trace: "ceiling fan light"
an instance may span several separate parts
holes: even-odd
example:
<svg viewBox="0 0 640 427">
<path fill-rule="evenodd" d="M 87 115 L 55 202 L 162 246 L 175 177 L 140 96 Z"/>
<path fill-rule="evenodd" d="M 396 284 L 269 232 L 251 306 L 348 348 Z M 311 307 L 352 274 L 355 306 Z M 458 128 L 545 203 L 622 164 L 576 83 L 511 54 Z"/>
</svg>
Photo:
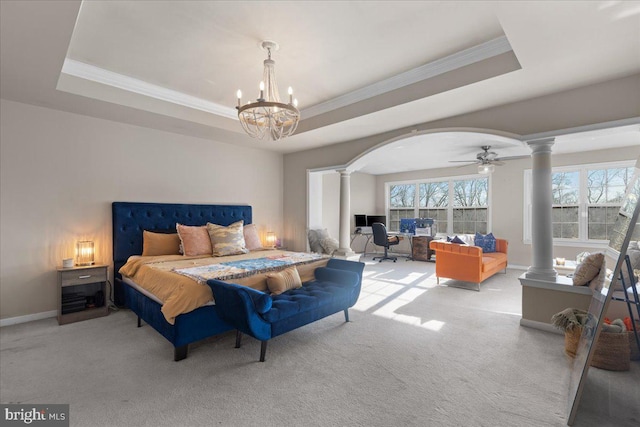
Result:
<svg viewBox="0 0 640 427">
<path fill-rule="evenodd" d="M 495 170 L 495 166 L 492 164 L 481 164 L 479 165 L 478 166 L 478 173 L 483 174 L 489 174 L 494 172 Z"/>
</svg>

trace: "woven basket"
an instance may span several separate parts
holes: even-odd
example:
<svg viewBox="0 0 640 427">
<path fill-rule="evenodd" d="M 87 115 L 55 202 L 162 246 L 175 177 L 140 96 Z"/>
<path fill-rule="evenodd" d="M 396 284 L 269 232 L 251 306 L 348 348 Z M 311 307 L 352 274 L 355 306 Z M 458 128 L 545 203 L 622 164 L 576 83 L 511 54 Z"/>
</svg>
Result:
<svg viewBox="0 0 640 427">
<path fill-rule="evenodd" d="M 615 371 L 625 371 L 630 369 L 630 333 L 609 333 L 601 332 L 597 343 L 595 349 L 590 365 L 597 368 Z M 573 330 L 565 332 L 565 353 L 571 357 L 575 357 L 576 351 L 582 328 L 574 326 Z"/>
</svg>

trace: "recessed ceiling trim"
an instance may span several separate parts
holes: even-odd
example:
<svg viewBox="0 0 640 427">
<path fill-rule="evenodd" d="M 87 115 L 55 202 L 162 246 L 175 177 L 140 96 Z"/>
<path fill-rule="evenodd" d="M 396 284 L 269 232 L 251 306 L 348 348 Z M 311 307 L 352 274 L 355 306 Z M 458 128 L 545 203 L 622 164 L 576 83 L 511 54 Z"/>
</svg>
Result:
<svg viewBox="0 0 640 427">
<path fill-rule="evenodd" d="M 499 37 L 439 59 L 381 81 L 372 84 L 321 103 L 303 109 L 301 114 L 304 119 L 327 113 L 334 110 L 416 83 L 420 82 L 471 64 L 473 64 L 513 50 L 505 34 L 504 35 Z"/>
<path fill-rule="evenodd" d="M 199 110 L 220 116 L 233 119 L 238 121 L 237 112 L 234 108 L 227 107 L 196 97 L 177 91 L 156 85 L 124 75 L 107 70 L 66 57 L 62 69 L 62 73 L 114 87 L 153 98 Z"/>
<path fill-rule="evenodd" d="M 640 117 L 634 117 L 630 118 L 581 126 L 544 132 L 521 136 L 523 141 L 531 141 L 539 139 L 555 137 L 581 133 L 592 132 L 617 128 L 628 128 L 624 131 L 640 131 Z"/>
</svg>

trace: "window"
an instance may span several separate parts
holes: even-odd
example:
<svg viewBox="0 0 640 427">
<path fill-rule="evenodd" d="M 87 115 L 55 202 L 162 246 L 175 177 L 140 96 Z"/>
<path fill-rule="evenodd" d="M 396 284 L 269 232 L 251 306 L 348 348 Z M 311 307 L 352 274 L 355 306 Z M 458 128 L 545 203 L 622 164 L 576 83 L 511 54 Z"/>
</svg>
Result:
<svg viewBox="0 0 640 427">
<path fill-rule="evenodd" d="M 442 182 L 431 182 L 418 184 L 419 188 L 419 209 L 417 218 L 432 218 L 436 221 L 437 229 L 441 230 L 446 233 L 448 223 L 447 219 L 448 215 L 449 193 L 449 181 Z"/>
<path fill-rule="evenodd" d="M 552 172 L 552 216 L 553 236 L 556 243 L 562 242 L 571 243 L 584 243 L 591 242 L 600 244 L 610 239 L 612 230 L 625 193 L 626 188 L 633 175 L 633 162 L 617 162 L 612 163 L 576 166 L 572 167 L 554 168 Z M 531 170 L 526 170 L 525 175 L 525 202 L 527 206 L 524 224 L 524 235 L 525 241 L 531 242 L 531 199 L 532 183 Z"/>
<path fill-rule="evenodd" d="M 390 208 L 388 217 L 389 219 L 387 226 L 389 230 L 398 231 L 400 227 L 400 219 L 407 218 L 414 218 L 415 194 L 415 184 L 404 184 L 402 185 L 391 185 L 389 189 L 390 198 L 389 203 Z"/>
<path fill-rule="evenodd" d="M 400 218 L 433 218 L 435 222 L 435 231 L 440 233 L 457 234 L 480 232 L 484 234 L 488 229 L 489 178 L 485 176 L 479 177 L 471 177 L 453 178 L 425 181 L 398 183 L 387 183 L 389 231 L 399 231 Z"/>
<path fill-rule="evenodd" d="M 630 181 L 633 175 L 633 167 L 620 167 L 616 168 L 587 170 L 587 235 L 589 240 L 609 240 L 611 236 L 611 232 L 623 199 L 627 185 Z"/>
<path fill-rule="evenodd" d="M 575 239 L 579 238 L 579 177 L 580 175 L 578 171 L 572 171 L 570 172 L 558 172 L 552 173 L 552 196 L 553 200 L 552 211 L 553 237 L 558 238 Z"/>
<path fill-rule="evenodd" d="M 488 178 L 482 179 L 474 179 L 454 181 L 453 186 L 454 191 L 453 216 L 453 234 L 474 234 L 478 232 L 485 234 L 487 233 L 488 182 Z"/>
</svg>

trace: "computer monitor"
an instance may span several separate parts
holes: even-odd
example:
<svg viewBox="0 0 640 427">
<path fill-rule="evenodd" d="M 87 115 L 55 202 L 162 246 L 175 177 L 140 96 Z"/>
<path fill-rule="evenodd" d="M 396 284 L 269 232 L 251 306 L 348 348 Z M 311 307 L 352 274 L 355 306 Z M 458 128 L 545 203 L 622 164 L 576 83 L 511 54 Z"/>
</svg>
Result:
<svg viewBox="0 0 640 427">
<path fill-rule="evenodd" d="M 356 214 L 355 217 L 355 227 L 363 227 L 367 226 L 367 224 L 366 215 L 360 215 Z"/>
<path fill-rule="evenodd" d="M 386 216 L 384 215 L 370 215 L 372 216 L 367 216 L 367 226 L 372 226 L 373 223 L 381 223 L 385 225 L 386 227 Z"/>
</svg>

